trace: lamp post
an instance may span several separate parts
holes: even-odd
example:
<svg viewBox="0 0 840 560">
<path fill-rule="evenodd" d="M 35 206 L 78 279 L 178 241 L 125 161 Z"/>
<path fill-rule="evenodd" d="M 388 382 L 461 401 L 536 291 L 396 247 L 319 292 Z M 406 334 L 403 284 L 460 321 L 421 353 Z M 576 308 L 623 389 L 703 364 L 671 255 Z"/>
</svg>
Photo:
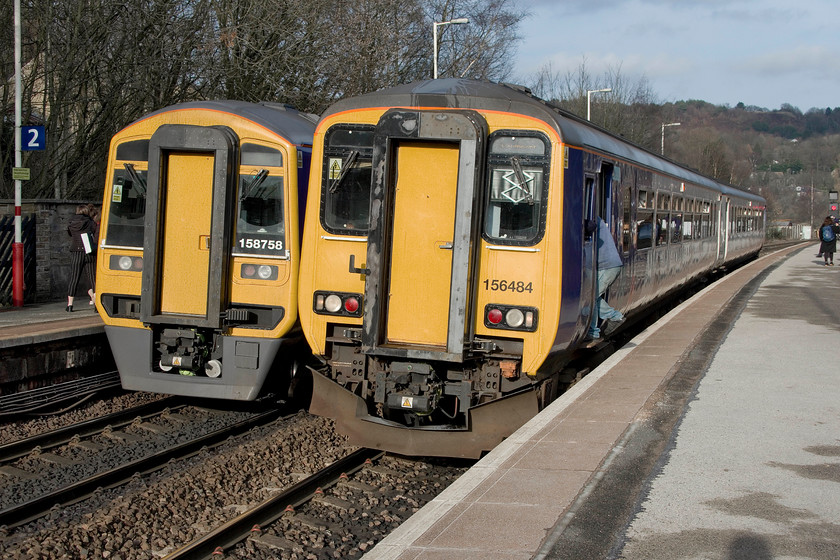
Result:
<svg viewBox="0 0 840 560">
<path fill-rule="evenodd" d="M 591 94 L 595 93 L 608 92 L 612 92 L 611 88 L 605 88 L 603 89 L 591 90 L 587 90 L 587 121 L 589 121 L 591 117 Z"/>
<path fill-rule="evenodd" d="M 433 22 L 433 61 L 434 67 L 433 76 L 434 80 L 438 78 L 438 27 L 453 24 L 457 25 L 462 24 L 469 24 L 469 18 L 455 18 L 451 20 L 442 22 Z"/>
<path fill-rule="evenodd" d="M 664 155 L 664 147 L 665 129 L 666 127 L 675 126 L 679 126 L 682 124 L 678 122 L 676 123 L 664 123 L 662 124 L 661 133 L 661 155 Z"/>
</svg>

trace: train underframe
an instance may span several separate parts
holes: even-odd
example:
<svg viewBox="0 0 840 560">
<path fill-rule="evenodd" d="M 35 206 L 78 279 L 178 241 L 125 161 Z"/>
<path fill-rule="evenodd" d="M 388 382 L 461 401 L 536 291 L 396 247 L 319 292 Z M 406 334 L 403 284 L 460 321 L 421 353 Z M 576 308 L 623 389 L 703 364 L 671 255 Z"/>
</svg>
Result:
<svg viewBox="0 0 840 560">
<path fill-rule="evenodd" d="M 310 412 L 335 419 L 339 431 L 348 435 L 354 444 L 383 449 L 402 454 L 477 458 L 494 447 L 531 418 L 557 394 L 556 378 L 536 379 L 521 373 L 522 342 L 509 340 L 475 340 L 469 356 L 457 363 L 395 356 L 365 355 L 360 343 L 354 341 L 352 336 L 333 336 L 325 367 L 313 370 L 313 397 Z M 338 328 L 332 334 L 347 330 Z"/>
<path fill-rule="evenodd" d="M 115 356 L 123 388 L 176 395 L 238 400 L 254 400 L 264 391 L 285 392 L 292 377 L 308 355 L 302 335 L 273 338 L 231 336 L 214 329 L 156 325 L 149 329 L 109 326 L 104 327 L 111 347 L 120 349 Z"/>
</svg>

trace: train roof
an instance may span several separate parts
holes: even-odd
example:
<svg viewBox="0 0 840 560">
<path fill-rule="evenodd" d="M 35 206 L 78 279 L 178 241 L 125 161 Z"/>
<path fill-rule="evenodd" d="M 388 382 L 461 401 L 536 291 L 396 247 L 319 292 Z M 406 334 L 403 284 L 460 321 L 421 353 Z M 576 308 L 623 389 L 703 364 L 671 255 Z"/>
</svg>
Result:
<svg viewBox="0 0 840 560">
<path fill-rule="evenodd" d="M 251 121 L 275 133 L 296 145 L 311 145 L 315 126 L 318 116 L 301 112 L 288 105 L 267 102 L 259 103 L 254 103 L 232 100 L 215 100 L 213 101 L 204 101 L 186 102 L 165 107 L 147 114 L 135 121 L 131 125 L 149 118 L 173 111 L 197 109 L 211 110 L 229 113 Z"/>
<path fill-rule="evenodd" d="M 556 130 L 564 143 L 584 148 L 590 148 L 696 184 L 704 185 L 719 190 L 730 196 L 737 196 L 763 204 L 763 198 L 730 185 L 723 184 L 642 148 L 533 95 L 524 87 L 467 79 L 450 78 L 444 79 L 419 81 L 339 101 L 331 106 L 322 117 L 349 110 L 379 107 L 439 107 L 508 112 L 530 116 L 546 122 Z"/>
</svg>

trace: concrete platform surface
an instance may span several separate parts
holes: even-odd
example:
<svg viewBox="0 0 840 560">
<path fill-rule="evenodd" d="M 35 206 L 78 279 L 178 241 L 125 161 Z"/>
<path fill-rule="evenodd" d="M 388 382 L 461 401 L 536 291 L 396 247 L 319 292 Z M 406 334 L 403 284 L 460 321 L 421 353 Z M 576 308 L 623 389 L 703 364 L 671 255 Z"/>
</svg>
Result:
<svg viewBox="0 0 840 560">
<path fill-rule="evenodd" d="M 26 305 L 22 307 L 12 307 L 0 309 L 0 348 L 4 348 L 34 344 L 104 332 L 104 324 L 93 306 L 88 304 L 88 298 L 78 298 L 73 312 L 66 312 L 66 303 L 60 302 Z"/>
<path fill-rule="evenodd" d="M 772 253 L 734 272 L 685 303 L 638 336 L 475 465 L 457 481 L 364 556 L 365 560 L 616 558 L 836 558 L 840 556 L 752 556 L 776 545 L 787 552 L 797 543 L 818 542 L 801 550 L 836 550 L 840 539 L 839 463 L 829 459 L 840 455 L 838 408 L 840 329 L 840 267 L 818 267 L 811 245 Z M 790 536 L 800 529 L 809 531 L 798 541 Z M 720 540 L 709 540 L 716 531 Z"/>
</svg>

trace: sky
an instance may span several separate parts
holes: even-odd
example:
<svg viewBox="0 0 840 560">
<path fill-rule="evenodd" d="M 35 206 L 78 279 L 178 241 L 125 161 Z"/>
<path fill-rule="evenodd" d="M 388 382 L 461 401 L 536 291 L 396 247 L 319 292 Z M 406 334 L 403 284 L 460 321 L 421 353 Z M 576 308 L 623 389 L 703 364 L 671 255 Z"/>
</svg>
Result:
<svg viewBox="0 0 840 560">
<path fill-rule="evenodd" d="M 532 14 L 519 24 L 523 40 L 518 49 L 515 73 L 519 77 L 531 75 L 548 63 L 562 75 L 577 71 L 584 62 L 591 76 L 602 78 L 608 69 L 618 69 L 627 82 L 632 84 L 645 77 L 658 102 L 701 100 L 717 105 L 736 106 L 739 102 L 772 110 L 788 103 L 804 112 L 812 108 L 840 107 L 840 1 L 832 0 L 516 0 L 516 4 Z"/>
</svg>

